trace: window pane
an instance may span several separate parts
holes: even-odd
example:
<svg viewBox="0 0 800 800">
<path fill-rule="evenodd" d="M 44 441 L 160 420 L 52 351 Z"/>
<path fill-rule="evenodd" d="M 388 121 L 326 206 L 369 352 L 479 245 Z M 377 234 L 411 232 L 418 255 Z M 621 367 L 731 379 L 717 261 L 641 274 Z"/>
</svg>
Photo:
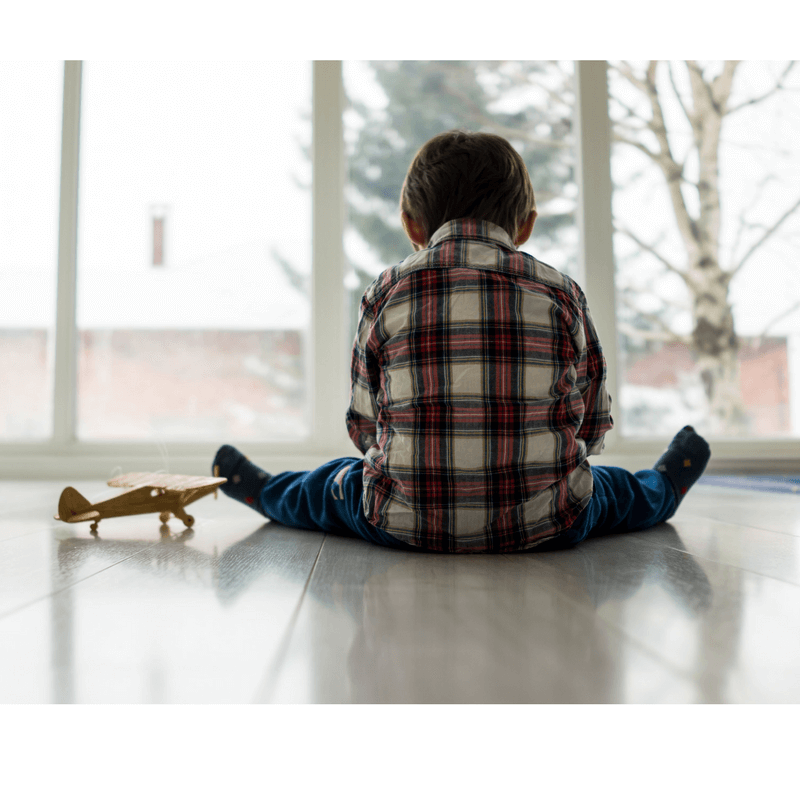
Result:
<svg viewBox="0 0 800 800">
<path fill-rule="evenodd" d="M 80 439 L 296 440 L 307 436 L 309 428 L 306 370 L 311 253 L 310 164 L 306 151 L 310 144 L 311 71 L 309 62 L 100 63 L 85 64 L 82 107 L 78 266 L 78 321 L 79 335 L 78 432 Z"/>
<path fill-rule="evenodd" d="M 578 190 L 574 180 L 573 109 L 573 66 L 571 62 L 350 61 L 344 63 L 344 80 L 348 106 L 345 117 L 346 148 L 349 161 L 349 221 L 344 242 L 350 270 L 345 282 L 351 296 L 351 342 L 357 322 L 359 302 L 366 286 L 384 269 L 400 262 L 413 251 L 400 224 L 399 197 L 405 174 L 417 150 L 431 137 L 450 129 L 459 128 L 503 134 L 522 155 L 531 174 L 539 215 L 532 238 L 520 248 L 577 279 L 577 233 L 575 213 Z"/>
<path fill-rule="evenodd" d="M 616 141 L 612 161 L 621 389 L 619 421 L 626 436 L 668 436 L 685 423 L 696 424 L 706 433 L 727 437 L 797 437 L 800 433 L 800 219 L 797 188 L 800 184 L 800 107 L 797 102 L 800 71 L 775 62 L 660 62 L 647 74 L 647 64 L 612 64 L 609 83 Z"/>
<path fill-rule="evenodd" d="M 43 439 L 52 436 L 54 330 L 58 242 L 58 210 L 63 79 L 63 62 L 4 62 L 0 63 L 0 234 L 0 375 L 0 439 L 9 440 Z"/>
</svg>

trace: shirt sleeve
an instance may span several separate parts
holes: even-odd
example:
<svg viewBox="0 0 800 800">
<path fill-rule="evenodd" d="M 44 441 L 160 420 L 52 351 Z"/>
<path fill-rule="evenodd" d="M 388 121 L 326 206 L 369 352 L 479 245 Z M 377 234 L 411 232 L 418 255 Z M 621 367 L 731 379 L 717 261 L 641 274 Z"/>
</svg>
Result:
<svg viewBox="0 0 800 800">
<path fill-rule="evenodd" d="M 355 446 L 364 454 L 378 442 L 376 428 L 378 409 L 376 394 L 379 383 L 379 377 L 375 363 L 369 352 L 368 344 L 374 322 L 374 315 L 366 296 L 362 300 L 358 325 L 351 358 L 351 392 L 350 403 L 346 416 L 346 421 L 348 433 Z"/>
<path fill-rule="evenodd" d="M 602 349 L 585 297 L 581 296 L 581 305 L 585 343 L 585 349 L 581 358 L 585 357 L 585 384 L 581 390 L 584 406 L 584 416 L 578 435 L 586 443 L 587 455 L 598 455 L 603 451 L 605 434 L 613 428 L 613 419 L 610 412 L 611 406 L 611 399 L 606 387 L 607 368 Z"/>
</svg>

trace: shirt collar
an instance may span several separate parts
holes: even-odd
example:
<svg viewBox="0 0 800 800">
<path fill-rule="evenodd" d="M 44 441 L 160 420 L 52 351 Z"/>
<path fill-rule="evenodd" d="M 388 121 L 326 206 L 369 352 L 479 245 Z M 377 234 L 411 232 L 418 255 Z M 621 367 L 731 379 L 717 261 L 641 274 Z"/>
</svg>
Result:
<svg viewBox="0 0 800 800">
<path fill-rule="evenodd" d="M 511 250 L 516 250 L 511 237 L 503 228 L 489 221 L 466 218 L 449 221 L 435 231 L 428 244 L 429 249 L 449 239 L 464 238 L 480 240 L 485 242 L 499 245 Z"/>
</svg>

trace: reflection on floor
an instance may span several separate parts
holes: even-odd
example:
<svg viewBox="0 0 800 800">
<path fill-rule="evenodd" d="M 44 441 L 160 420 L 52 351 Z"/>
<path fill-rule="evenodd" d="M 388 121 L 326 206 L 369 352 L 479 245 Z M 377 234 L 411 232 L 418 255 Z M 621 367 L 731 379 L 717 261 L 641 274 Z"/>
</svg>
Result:
<svg viewBox="0 0 800 800">
<path fill-rule="evenodd" d="M 7 703 L 361 703 L 796 703 L 800 701 L 800 496 L 705 484 L 696 486 L 672 521 L 646 532 L 593 539 L 570 551 L 520 555 L 450 556 L 396 552 L 352 539 L 288 529 L 269 523 L 225 497 L 204 499 L 191 507 L 197 522 L 192 531 L 175 522 L 162 532 L 156 515 L 106 520 L 97 539 L 86 524 L 69 525 L 53 520 L 62 482 L 2 482 L 0 490 L 0 702 Z M 101 482 L 75 485 L 91 501 L 108 492 Z"/>
<path fill-rule="evenodd" d="M 771 492 L 800 494 L 800 476 L 794 475 L 787 476 L 775 475 L 702 475 L 699 481 L 702 484 L 713 486 L 722 486 L 739 489 L 750 489 Z"/>
</svg>

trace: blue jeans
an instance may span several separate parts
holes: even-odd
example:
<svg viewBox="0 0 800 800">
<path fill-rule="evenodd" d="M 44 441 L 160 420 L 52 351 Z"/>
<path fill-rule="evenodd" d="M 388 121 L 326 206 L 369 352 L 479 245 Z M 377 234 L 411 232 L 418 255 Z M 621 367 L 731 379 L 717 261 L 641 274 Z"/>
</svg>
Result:
<svg viewBox="0 0 800 800">
<path fill-rule="evenodd" d="M 571 527 L 535 548 L 537 550 L 555 550 L 571 547 L 590 537 L 607 534 L 630 532 L 649 528 L 668 519 L 674 514 L 677 503 L 673 489 L 666 476 L 652 468 L 631 473 L 619 467 L 591 467 L 594 481 L 594 492 L 590 501 L 573 523 Z"/>
<path fill-rule="evenodd" d="M 270 519 L 285 526 L 349 535 L 356 535 L 370 542 L 399 549 L 418 550 L 370 524 L 364 515 L 361 501 L 363 485 L 363 459 L 346 457 L 331 461 L 312 471 L 281 473 L 272 477 L 262 491 L 260 498 L 263 513 Z M 594 493 L 589 503 L 569 529 L 534 549 L 551 550 L 571 547 L 590 536 L 644 529 L 666 520 L 674 513 L 676 502 L 671 486 L 662 474 L 654 470 L 644 470 L 633 474 L 617 467 L 593 467 Z"/>
<path fill-rule="evenodd" d="M 273 476 L 267 483 L 261 493 L 260 499 L 263 513 L 273 521 L 292 527 L 349 535 L 354 534 L 373 543 L 401 549 L 416 549 L 370 524 L 365 517 L 361 504 L 363 485 L 363 459 L 345 457 L 331 461 L 312 471 L 306 472 L 286 472 Z"/>
</svg>

